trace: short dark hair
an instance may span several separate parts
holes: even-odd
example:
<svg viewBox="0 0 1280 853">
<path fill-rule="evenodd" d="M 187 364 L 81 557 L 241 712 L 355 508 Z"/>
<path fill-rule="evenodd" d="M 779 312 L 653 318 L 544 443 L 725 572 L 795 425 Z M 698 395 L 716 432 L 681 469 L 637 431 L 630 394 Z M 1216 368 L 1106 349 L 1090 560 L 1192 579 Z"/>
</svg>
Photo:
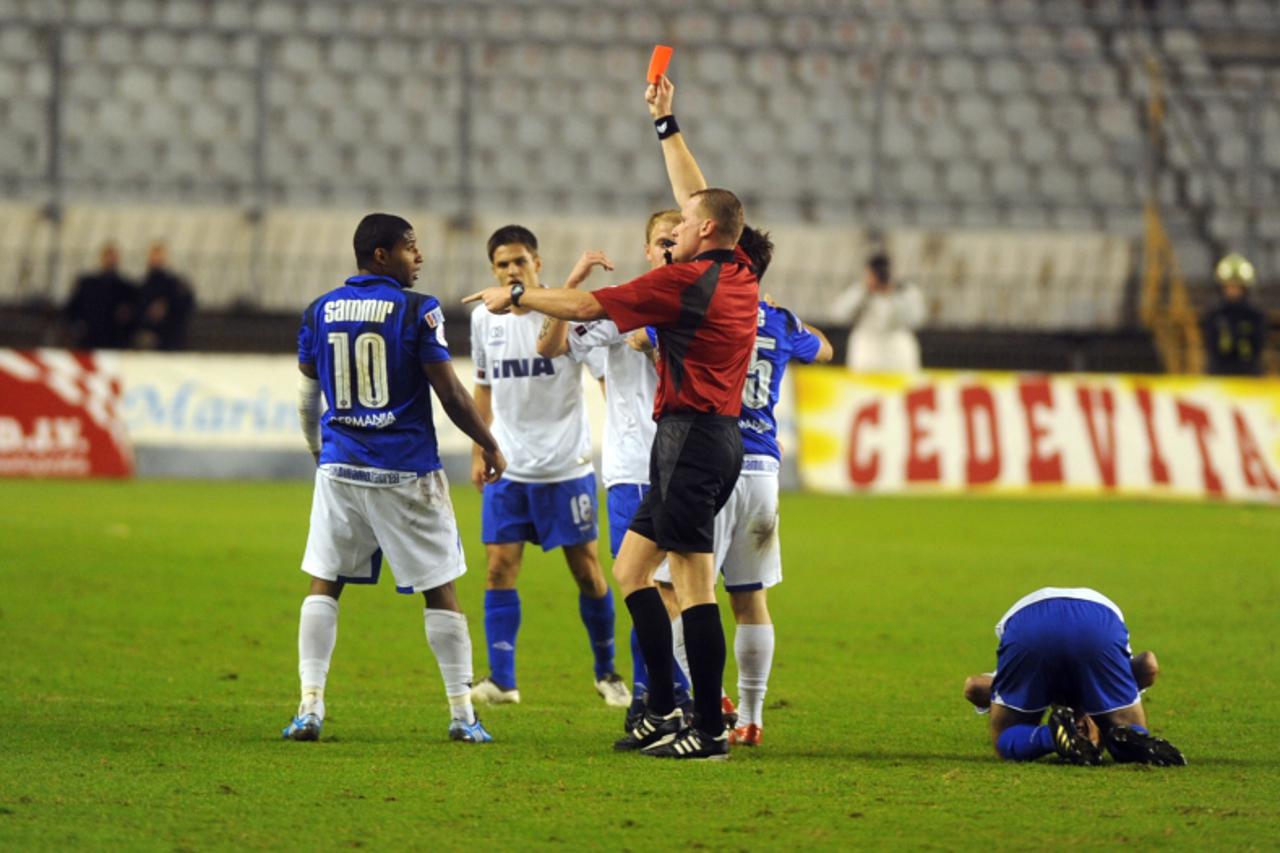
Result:
<svg viewBox="0 0 1280 853">
<path fill-rule="evenodd" d="M 706 217 L 713 220 L 721 236 L 730 244 L 736 244 L 740 238 L 744 219 L 743 206 L 735 194 L 728 190 L 717 188 L 708 188 L 693 193 L 692 197 L 697 198 L 701 210 Z"/>
<path fill-rule="evenodd" d="M 510 224 L 497 229 L 489 238 L 487 245 L 488 259 L 492 262 L 497 248 L 504 245 L 524 245 L 536 257 L 538 253 L 538 244 L 536 236 L 526 227 L 515 224 Z"/>
<path fill-rule="evenodd" d="M 358 225 L 354 236 L 353 243 L 357 266 L 366 270 L 374 258 L 374 252 L 378 249 L 390 250 L 409 232 L 414 230 L 412 225 L 402 217 L 384 213 L 373 213 L 365 216 Z"/>
<path fill-rule="evenodd" d="M 772 260 L 774 245 L 770 233 L 744 225 L 738 244 L 749 258 L 751 268 L 758 280 L 762 279 Z"/>
<path fill-rule="evenodd" d="M 886 252 L 879 251 L 872 254 L 867 261 L 867 268 L 873 272 L 880 281 L 887 284 L 890 280 L 890 259 Z"/>
</svg>

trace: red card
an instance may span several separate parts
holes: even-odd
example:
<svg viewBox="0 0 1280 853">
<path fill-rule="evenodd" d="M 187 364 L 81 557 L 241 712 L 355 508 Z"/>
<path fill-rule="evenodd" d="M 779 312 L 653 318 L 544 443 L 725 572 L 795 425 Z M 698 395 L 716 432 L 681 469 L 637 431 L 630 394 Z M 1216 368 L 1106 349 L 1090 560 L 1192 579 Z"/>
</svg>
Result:
<svg viewBox="0 0 1280 853">
<path fill-rule="evenodd" d="M 673 47 L 659 44 L 655 46 L 650 61 L 647 76 L 647 82 L 656 84 L 665 73 L 670 62 L 673 52 Z"/>
</svg>

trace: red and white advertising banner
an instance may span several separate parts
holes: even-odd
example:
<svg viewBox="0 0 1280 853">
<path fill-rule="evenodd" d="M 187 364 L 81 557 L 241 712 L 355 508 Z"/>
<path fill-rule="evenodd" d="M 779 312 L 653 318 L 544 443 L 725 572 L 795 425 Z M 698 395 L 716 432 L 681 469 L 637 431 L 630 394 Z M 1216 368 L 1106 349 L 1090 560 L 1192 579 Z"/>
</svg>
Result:
<svg viewBox="0 0 1280 853">
<path fill-rule="evenodd" d="M 829 492 L 1059 494 L 1203 498 L 1280 503 L 1280 380 L 1114 375 L 929 372 L 914 376 L 859 375 L 832 368 L 810 367 L 794 370 L 801 481 L 807 489 Z"/>
<path fill-rule="evenodd" d="M 120 416 L 121 382 L 112 355 L 49 349 L 31 350 L 0 349 L 0 477 L 128 477 L 133 472 L 133 458 L 124 422 Z"/>
</svg>

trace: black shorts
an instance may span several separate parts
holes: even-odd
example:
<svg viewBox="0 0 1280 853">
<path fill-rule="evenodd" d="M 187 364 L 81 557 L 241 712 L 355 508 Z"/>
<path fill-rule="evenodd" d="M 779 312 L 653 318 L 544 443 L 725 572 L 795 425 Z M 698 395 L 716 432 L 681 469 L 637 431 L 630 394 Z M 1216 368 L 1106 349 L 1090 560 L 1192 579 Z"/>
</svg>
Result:
<svg viewBox="0 0 1280 853">
<path fill-rule="evenodd" d="M 714 553 L 714 517 L 730 498 L 741 470 L 744 452 L 737 418 L 712 415 L 666 415 L 658 423 L 650 460 L 650 491 L 631 522 L 629 529 L 655 542 L 660 549 L 686 553 Z"/>
</svg>

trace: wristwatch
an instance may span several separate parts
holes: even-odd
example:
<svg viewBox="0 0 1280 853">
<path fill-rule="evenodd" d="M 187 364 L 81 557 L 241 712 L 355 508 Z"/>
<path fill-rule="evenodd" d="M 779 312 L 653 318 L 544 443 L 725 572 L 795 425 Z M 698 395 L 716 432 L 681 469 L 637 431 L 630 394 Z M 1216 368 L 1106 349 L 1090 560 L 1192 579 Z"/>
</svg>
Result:
<svg viewBox="0 0 1280 853">
<path fill-rule="evenodd" d="M 520 299 L 525 292 L 525 285 L 519 282 L 511 286 L 511 291 L 510 296 L 512 305 L 518 307 L 520 302 Z"/>
</svg>

